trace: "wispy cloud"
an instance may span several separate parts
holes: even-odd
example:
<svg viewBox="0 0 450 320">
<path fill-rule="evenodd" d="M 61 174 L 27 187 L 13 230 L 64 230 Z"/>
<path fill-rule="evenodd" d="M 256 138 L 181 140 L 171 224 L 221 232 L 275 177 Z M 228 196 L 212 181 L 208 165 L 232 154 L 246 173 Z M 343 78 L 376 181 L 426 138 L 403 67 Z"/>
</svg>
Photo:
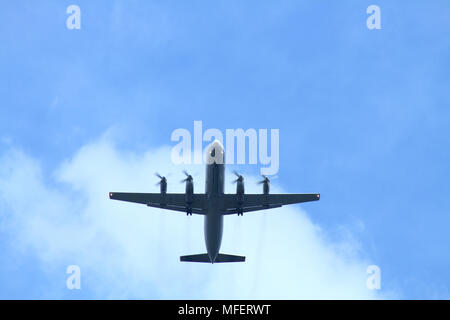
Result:
<svg viewBox="0 0 450 320">
<path fill-rule="evenodd" d="M 86 298 L 350 298 L 364 299 L 381 297 L 366 288 L 366 269 L 369 264 L 360 257 L 356 240 L 348 236 L 339 243 L 331 243 L 323 230 L 309 219 L 307 213 L 298 206 L 285 207 L 262 213 L 250 213 L 240 217 L 226 217 L 222 252 L 247 255 L 247 262 L 240 264 L 191 264 L 179 262 L 179 255 L 205 252 L 203 236 L 203 219 L 199 216 L 187 217 L 183 214 L 162 211 L 134 204 L 108 200 L 108 191 L 157 192 L 155 171 L 165 174 L 170 172 L 168 192 L 182 192 L 184 186 L 179 183 L 182 167 L 170 164 L 170 147 L 163 147 L 142 153 L 121 150 L 113 144 L 111 136 L 107 135 L 82 147 L 50 175 L 43 172 L 39 161 L 17 149 L 9 149 L 0 158 L 0 204 L 1 232 L 8 235 L 9 247 L 22 254 L 31 254 L 37 258 L 47 276 L 56 279 L 54 283 L 42 285 L 42 296 L 57 298 L 70 297 L 72 293 L 65 288 L 65 268 L 70 264 L 80 265 L 82 273 L 81 295 Z M 199 172 L 195 177 L 196 192 L 204 192 L 204 176 L 202 167 L 187 167 L 190 172 Z M 257 177 L 247 176 L 246 181 L 247 192 L 261 192 L 256 186 Z M 275 184 L 274 192 L 282 192 Z M 3 258 L 1 264 L 12 263 Z M 228 172 L 227 181 L 234 179 Z"/>
</svg>

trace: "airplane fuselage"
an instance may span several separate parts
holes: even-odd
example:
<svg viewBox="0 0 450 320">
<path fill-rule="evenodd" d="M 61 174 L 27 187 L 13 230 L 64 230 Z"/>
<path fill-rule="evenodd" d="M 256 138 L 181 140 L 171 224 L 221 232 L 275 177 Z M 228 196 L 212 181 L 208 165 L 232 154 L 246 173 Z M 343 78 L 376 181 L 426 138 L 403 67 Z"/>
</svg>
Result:
<svg viewBox="0 0 450 320">
<path fill-rule="evenodd" d="M 224 176 L 225 170 L 224 161 L 225 157 L 222 155 L 222 161 L 216 161 L 212 159 L 209 152 L 208 156 L 211 163 L 206 165 L 206 175 L 205 192 L 207 196 L 208 202 L 207 214 L 205 215 L 204 222 L 204 230 L 206 249 L 211 262 L 214 263 L 219 251 L 221 244 L 223 232 L 223 216 L 220 210 L 221 206 L 220 197 L 224 192 L 224 185 L 225 181 Z M 215 148 L 215 152 L 224 154 L 222 145 L 216 143 L 211 148 Z"/>
</svg>

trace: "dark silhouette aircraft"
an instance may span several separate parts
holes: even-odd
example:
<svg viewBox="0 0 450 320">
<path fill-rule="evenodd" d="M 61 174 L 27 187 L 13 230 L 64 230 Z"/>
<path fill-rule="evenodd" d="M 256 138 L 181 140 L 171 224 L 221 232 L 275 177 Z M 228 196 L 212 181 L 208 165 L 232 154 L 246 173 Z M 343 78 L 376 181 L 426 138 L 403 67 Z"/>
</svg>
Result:
<svg viewBox="0 0 450 320">
<path fill-rule="evenodd" d="M 320 194 L 269 194 L 270 179 L 266 177 L 260 182 L 263 186 L 263 194 L 244 194 L 244 178 L 236 172 L 237 179 L 233 182 L 237 185 L 235 194 L 224 194 L 224 158 L 224 150 L 222 144 L 216 139 L 207 149 L 206 162 L 206 186 L 204 194 L 194 194 L 193 177 L 184 171 L 186 177 L 183 181 L 186 185 L 185 193 L 167 193 L 167 182 L 166 178 L 157 174 L 160 179 L 160 193 L 133 193 L 109 192 L 110 199 L 139 203 L 152 207 L 169 210 L 184 212 L 188 215 L 197 214 L 205 216 L 204 230 L 207 253 L 181 256 L 179 261 L 216 263 L 229 262 L 244 262 L 246 257 L 219 253 L 223 231 L 223 216 L 233 214 L 242 215 L 247 212 L 277 208 L 285 205 L 320 200 Z"/>
</svg>

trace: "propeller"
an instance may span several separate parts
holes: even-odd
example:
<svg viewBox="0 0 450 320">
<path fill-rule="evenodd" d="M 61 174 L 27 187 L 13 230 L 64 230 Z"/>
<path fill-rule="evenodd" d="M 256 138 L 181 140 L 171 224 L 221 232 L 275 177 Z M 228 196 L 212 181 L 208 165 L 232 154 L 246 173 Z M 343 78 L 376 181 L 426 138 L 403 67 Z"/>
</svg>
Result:
<svg viewBox="0 0 450 320">
<path fill-rule="evenodd" d="M 261 184 L 266 183 L 270 183 L 270 179 L 266 176 L 265 175 L 261 175 L 263 178 L 264 179 L 256 183 Z"/>
<path fill-rule="evenodd" d="M 157 183 L 155 184 L 157 185 L 161 185 L 162 183 L 166 183 L 167 181 L 166 177 L 165 176 L 161 176 L 159 173 L 155 173 L 155 176 L 159 178 L 161 180 Z"/>
<path fill-rule="evenodd" d="M 191 175 L 185 170 L 183 170 L 183 172 L 186 176 L 186 178 L 182 180 L 181 179 L 181 183 L 187 182 L 188 181 L 192 181 L 193 179 L 192 175 Z"/>
<path fill-rule="evenodd" d="M 272 181 L 265 175 L 261 174 L 262 178 L 264 179 L 256 183 L 261 184 L 265 183 L 269 183 Z M 273 180 L 274 180 L 278 179 L 278 175 L 275 175 L 270 178 Z"/>
<path fill-rule="evenodd" d="M 237 179 L 233 180 L 232 183 L 242 182 L 244 180 L 243 176 L 238 173 L 237 171 L 233 171 L 234 174 L 236 175 Z"/>
</svg>

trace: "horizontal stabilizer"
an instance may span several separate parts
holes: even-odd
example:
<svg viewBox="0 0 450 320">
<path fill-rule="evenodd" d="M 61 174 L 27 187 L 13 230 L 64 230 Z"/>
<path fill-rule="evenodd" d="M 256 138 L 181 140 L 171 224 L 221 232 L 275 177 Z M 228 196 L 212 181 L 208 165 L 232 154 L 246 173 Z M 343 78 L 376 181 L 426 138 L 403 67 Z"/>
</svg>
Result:
<svg viewBox="0 0 450 320">
<path fill-rule="evenodd" d="M 218 254 L 215 260 L 216 261 L 211 261 L 207 253 L 204 254 L 188 255 L 180 257 L 180 261 L 185 262 L 194 262 L 211 263 L 215 263 L 236 262 L 245 262 L 245 256 L 240 256 L 224 254 Z"/>
<path fill-rule="evenodd" d="M 209 256 L 205 253 L 206 254 L 185 255 L 180 257 L 180 261 L 185 262 L 196 262 L 211 263 Z"/>
<path fill-rule="evenodd" d="M 241 256 L 225 254 L 218 254 L 215 261 L 214 261 L 215 263 L 230 262 L 245 262 L 245 256 Z"/>
</svg>

